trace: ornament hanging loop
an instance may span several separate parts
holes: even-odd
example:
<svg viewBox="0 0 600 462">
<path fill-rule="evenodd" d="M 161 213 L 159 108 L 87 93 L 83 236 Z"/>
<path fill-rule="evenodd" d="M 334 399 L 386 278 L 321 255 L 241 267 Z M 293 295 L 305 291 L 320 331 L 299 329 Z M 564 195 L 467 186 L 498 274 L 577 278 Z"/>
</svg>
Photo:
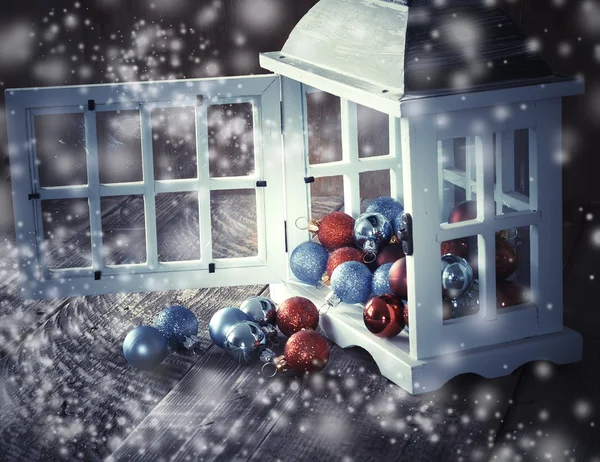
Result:
<svg viewBox="0 0 600 462">
<path fill-rule="evenodd" d="M 278 372 L 277 368 L 274 363 L 270 362 L 268 363 L 264 363 L 261 369 L 261 372 L 263 376 L 271 378 L 275 376 Z M 272 367 L 272 372 L 266 372 L 270 370 L 271 370 Z"/>
<path fill-rule="evenodd" d="M 301 230 L 308 230 L 310 225 L 311 220 L 307 219 L 309 218 L 303 217 L 301 216 L 296 219 L 294 223 L 295 223 L 296 228 L 300 229 Z"/>
<path fill-rule="evenodd" d="M 363 261 L 365 264 L 369 264 L 373 263 L 376 259 L 377 258 L 377 254 L 373 252 L 365 252 L 364 256 L 363 257 Z"/>
</svg>

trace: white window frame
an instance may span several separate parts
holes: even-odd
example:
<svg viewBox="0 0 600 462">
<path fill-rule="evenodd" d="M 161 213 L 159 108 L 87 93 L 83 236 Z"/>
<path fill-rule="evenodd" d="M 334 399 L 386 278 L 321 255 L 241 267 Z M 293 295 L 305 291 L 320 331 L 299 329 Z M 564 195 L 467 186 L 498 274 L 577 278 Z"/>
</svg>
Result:
<svg viewBox="0 0 600 462">
<path fill-rule="evenodd" d="M 279 76 L 271 75 L 175 81 L 7 90 L 6 97 L 16 235 L 21 257 L 19 262 L 23 297 L 28 298 L 44 298 L 84 295 L 267 283 L 281 280 L 286 275 L 283 191 Z M 35 114 L 83 113 L 84 117 L 88 185 L 40 188 L 36 164 L 34 121 Z M 250 102 L 253 106 L 255 169 L 253 174 L 241 177 L 209 178 L 207 110 L 209 105 L 215 105 Z M 42 199 L 87 198 L 89 203 L 92 262 L 91 268 L 48 269 L 45 264 L 43 247 L 44 243 L 41 208 Z M 99 184 L 96 124 L 97 111 L 140 110 L 143 181 L 133 183 Z M 154 180 L 151 110 L 158 107 L 191 107 L 196 110 L 197 178 L 177 180 Z M 212 255 L 210 209 L 210 190 L 252 189 L 256 190 L 258 254 L 253 257 L 214 259 Z M 102 231 L 100 201 L 103 196 L 142 195 L 145 203 L 146 263 L 131 265 L 105 266 L 102 254 Z M 155 195 L 160 193 L 191 192 L 198 191 L 200 259 L 191 261 L 159 262 L 157 252 Z M 258 187 L 257 181 L 267 181 L 267 187 Z"/>
</svg>

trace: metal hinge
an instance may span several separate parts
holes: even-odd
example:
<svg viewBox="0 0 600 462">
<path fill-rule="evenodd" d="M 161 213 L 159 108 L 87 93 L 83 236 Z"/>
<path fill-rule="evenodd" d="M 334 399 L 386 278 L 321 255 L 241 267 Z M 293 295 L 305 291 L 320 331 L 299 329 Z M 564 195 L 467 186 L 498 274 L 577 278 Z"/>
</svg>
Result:
<svg viewBox="0 0 600 462">
<path fill-rule="evenodd" d="M 408 213 L 403 213 L 401 219 L 401 227 L 398 231 L 398 238 L 400 239 L 404 253 L 408 256 L 413 254 L 413 241 L 412 220 L 412 216 Z"/>
</svg>

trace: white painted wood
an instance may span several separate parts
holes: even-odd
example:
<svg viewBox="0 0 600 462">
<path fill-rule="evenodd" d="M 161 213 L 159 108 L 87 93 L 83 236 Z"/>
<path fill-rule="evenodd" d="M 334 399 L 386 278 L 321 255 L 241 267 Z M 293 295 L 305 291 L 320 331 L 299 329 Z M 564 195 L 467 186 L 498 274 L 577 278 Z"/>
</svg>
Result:
<svg viewBox="0 0 600 462">
<path fill-rule="evenodd" d="M 99 157 L 96 123 L 96 113 L 93 111 L 86 110 L 84 115 L 85 125 L 85 141 L 88 184 L 88 198 L 90 218 L 91 251 L 92 255 L 92 271 L 102 271 L 104 267 L 102 227 L 101 217 L 102 216 L 100 190 L 99 169 Z M 83 278 L 74 280 L 73 284 L 80 293 L 86 293 L 86 287 L 87 281 Z"/>
<path fill-rule="evenodd" d="M 390 156 L 377 156 L 379 157 L 365 158 L 363 159 L 355 158 L 353 162 L 349 160 L 344 160 L 319 164 L 308 165 L 308 174 L 316 177 L 333 176 L 338 175 L 342 172 L 345 172 L 353 170 L 362 172 L 375 171 L 386 169 L 402 169 L 398 164 L 399 161 Z"/>
<path fill-rule="evenodd" d="M 465 185 L 466 199 L 472 201 L 474 189 L 478 190 L 480 186 L 477 181 L 473 181 L 474 173 L 476 169 L 476 161 L 478 160 L 476 154 L 476 143 L 477 137 L 466 137 L 465 142 Z"/>
<path fill-rule="evenodd" d="M 146 190 L 145 187 L 144 182 L 133 182 L 131 183 L 121 183 L 109 184 L 99 183 L 100 197 L 113 196 L 136 195 L 140 195 L 144 194 Z"/>
<path fill-rule="evenodd" d="M 561 99 L 553 99 L 538 105 L 539 113 L 537 120 L 537 129 L 529 131 L 530 194 L 531 208 L 540 212 L 540 223 L 531 229 L 530 243 L 531 261 L 531 287 L 533 300 L 538 304 L 539 310 L 538 317 L 539 333 L 543 334 L 561 331 L 562 327 L 563 295 L 562 274 L 562 254 L 555 250 L 561 246 L 562 216 L 562 181 L 560 155 L 562 149 L 561 130 Z"/>
<path fill-rule="evenodd" d="M 496 213 L 500 216 L 503 212 L 503 205 L 509 206 L 505 197 L 505 192 L 514 192 L 515 188 L 514 168 L 515 156 L 515 131 L 506 131 L 496 134 L 496 192 L 495 196 L 497 203 Z M 527 210 L 529 207 L 529 198 L 523 197 L 523 204 L 514 204 L 518 207 L 510 207 L 518 210 Z"/>
<path fill-rule="evenodd" d="M 71 186 L 59 187 L 43 188 L 39 188 L 39 192 L 41 200 L 56 200 L 61 199 L 80 198 L 84 198 L 88 197 L 88 185 L 84 186 Z"/>
<path fill-rule="evenodd" d="M 141 121 L 140 126 L 144 192 L 144 207 L 146 251 L 147 264 L 150 270 L 155 270 L 158 266 L 157 228 L 156 217 L 155 188 L 153 157 L 153 143 L 152 130 L 151 109 L 143 105 L 140 112 Z"/>
<path fill-rule="evenodd" d="M 210 191 L 210 184 L 209 143 L 208 112 L 208 105 L 205 100 L 202 104 L 196 103 L 195 108 L 196 125 L 197 181 L 199 216 L 200 266 L 203 269 L 207 269 L 209 264 L 213 263 L 212 248 L 212 239 Z"/>
<path fill-rule="evenodd" d="M 359 178 L 358 161 L 359 157 L 358 148 L 358 134 L 357 111 L 357 105 L 344 98 L 340 98 L 341 110 L 341 131 L 342 157 L 346 167 L 342 170 L 344 174 L 344 208 L 346 213 L 356 218 L 360 215 L 360 205 L 361 193 L 359 187 Z"/>
<path fill-rule="evenodd" d="M 408 289 L 410 329 L 410 355 L 417 359 L 427 358 L 441 353 L 442 321 L 440 271 L 440 251 L 436 241 L 439 228 L 439 198 L 437 190 L 438 182 L 436 175 L 431 173 L 437 171 L 437 140 L 433 118 L 428 116 L 402 119 L 403 170 L 405 211 L 413 217 L 414 255 L 406 257 Z"/>
<path fill-rule="evenodd" d="M 450 139 L 439 140 L 437 144 L 438 156 L 438 173 L 438 188 L 441 214 L 440 219 L 440 223 L 446 223 L 454 203 L 455 193 L 455 188 L 461 184 L 463 189 L 466 189 L 466 175 L 454 168 L 454 140 Z M 455 172 L 458 174 L 452 182 L 450 179 L 450 175 Z"/>
<path fill-rule="evenodd" d="M 404 192 L 402 168 L 402 155 L 403 157 L 401 138 L 401 119 L 393 116 L 389 116 L 389 130 L 390 156 L 393 159 L 392 164 L 389 168 L 391 185 L 390 186 L 391 196 L 397 199 L 402 204 L 404 204 Z"/>
</svg>

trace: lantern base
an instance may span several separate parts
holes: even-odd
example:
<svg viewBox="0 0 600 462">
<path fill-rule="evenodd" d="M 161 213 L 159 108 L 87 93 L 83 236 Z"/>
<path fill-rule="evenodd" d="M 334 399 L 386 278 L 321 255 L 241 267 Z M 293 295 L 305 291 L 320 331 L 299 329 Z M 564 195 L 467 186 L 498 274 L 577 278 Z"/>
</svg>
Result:
<svg viewBox="0 0 600 462">
<path fill-rule="evenodd" d="M 474 373 L 487 378 L 493 378 L 507 375 L 523 364 L 537 360 L 547 360 L 559 364 L 574 362 L 582 358 L 582 338 L 580 334 L 568 328 L 564 327 L 562 332 L 532 337 L 510 342 L 467 350 L 463 352 L 447 354 L 419 360 L 410 356 L 409 337 L 405 330 L 391 339 L 379 338 L 369 332 L 365 326 L 362 317 L 362 310 L 360 306 L 341 303 L 321 315 L 320 326 L 326 336 L 342 348 L 357 346 L 369 352 L 377 364 L 382 375 L 412 394 L 421 394 L 439 389 L 449 380 L 458 375 L 466 373 Z M 271 297 L 277 304 L 292 296 L 302 296 L 310 299 L 318 307 L 325 305 L 322 291 L 298 284 L 290 283 L 271 284 L 270 291 Z"/>
</svg>

